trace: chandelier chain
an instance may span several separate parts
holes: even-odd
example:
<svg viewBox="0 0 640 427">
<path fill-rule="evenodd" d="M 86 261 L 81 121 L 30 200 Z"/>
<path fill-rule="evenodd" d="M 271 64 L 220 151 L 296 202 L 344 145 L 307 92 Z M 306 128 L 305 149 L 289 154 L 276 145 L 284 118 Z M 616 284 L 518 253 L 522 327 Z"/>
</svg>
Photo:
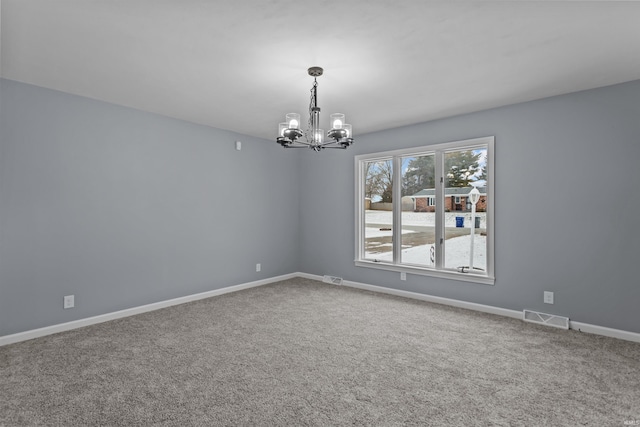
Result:
<svg viewBox="0 0 640 427">
<path fill-rule="evenodd" d="M 318 85 L 317 78 L 314 78 L 314 82 L 313 86 L 310 91 L 311 95 L 310 96 L 309 112 L 308 121 L 308 126 L 305 132 L 305 137 L 308 141 L 313 139 L 313 135 L 310 136 L 307 132 L 313 128 L 313 108 L 317 103 L 316 97 L 317 91 L 316 89 Z"/>
</svg>

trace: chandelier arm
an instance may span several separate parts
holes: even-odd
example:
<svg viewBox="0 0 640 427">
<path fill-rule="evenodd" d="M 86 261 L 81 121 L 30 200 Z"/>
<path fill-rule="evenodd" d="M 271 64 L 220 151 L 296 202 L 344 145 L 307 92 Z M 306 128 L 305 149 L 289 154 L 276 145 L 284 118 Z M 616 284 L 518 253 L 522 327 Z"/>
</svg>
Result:
<svg viewBox="0 0 640 427">
<path fill-rule="evenodd" d="M 346 146 L 334 143 L 332 144 L 334 145 L 326 145 L 318 146 L 323 149 L 325 148 L 340 149 L 348 148 Z"/>
<path fill-rule="evenodd" d="M 322 146 L 326 146 L 334 144 L 340 144 L 340 142 L 333 140 L 325 142 L 318 144 L 316 145 Z"/>
<path fill-rule="evenodd" d="M 313 144 L 306 141 L 296 140 L 289 145 L 292 146 L 295 144 L 300 144 L 307 147 L 313 145 Z"/>
</svg>

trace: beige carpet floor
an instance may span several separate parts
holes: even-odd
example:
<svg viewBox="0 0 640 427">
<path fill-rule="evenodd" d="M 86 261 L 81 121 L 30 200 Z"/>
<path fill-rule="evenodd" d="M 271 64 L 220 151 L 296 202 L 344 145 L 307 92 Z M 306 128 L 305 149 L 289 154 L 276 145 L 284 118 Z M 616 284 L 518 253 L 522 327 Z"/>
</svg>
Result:
<svg viewBox="0 0 640 427">
<path fill-rule="evenodd" d="M 640 424 L 640 344 L 530 324 L 517 320 L 297 278 L 11 345 L 0 347 L 0 426 L 138 426 L 149 425 L 196 426 L 329 426 L 333 425 L 380 426 L 410 425 L 445 426 L 503 425 L 508 426 L 619 426 Z"/>
</svg>

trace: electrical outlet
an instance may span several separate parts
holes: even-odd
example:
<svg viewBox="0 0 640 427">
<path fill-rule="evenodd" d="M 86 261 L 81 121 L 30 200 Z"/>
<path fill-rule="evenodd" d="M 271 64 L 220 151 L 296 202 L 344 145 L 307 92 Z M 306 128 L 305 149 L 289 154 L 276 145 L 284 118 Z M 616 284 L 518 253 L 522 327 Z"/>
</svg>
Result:
<svg viewBox="0 0 640 427">
<path fill-rule="evenodd" d="M 67 295 L 69 296 L 64 296 L 63 308 L 66 309 L 73 308 L 75 305 L 74 299 L 74 295 Z"/>
<path fill-rule="evenodd" d="M 550 304 L 554 304 L 554 292 L 544 291 L 544 299 L 543 297 L 544 303 Z"/>
<path fill-rule="evenodd" d="M 256 272 L 260 272 L 261 270 L 261 265 L 262 264 L 258 263 L 256 265 Z"/>
<path fill-rule="evenodd" d="M 401 274 L 400 278 L 402 281 L 406 281 L 406 272 L 401 272 Z"/>
</svg>

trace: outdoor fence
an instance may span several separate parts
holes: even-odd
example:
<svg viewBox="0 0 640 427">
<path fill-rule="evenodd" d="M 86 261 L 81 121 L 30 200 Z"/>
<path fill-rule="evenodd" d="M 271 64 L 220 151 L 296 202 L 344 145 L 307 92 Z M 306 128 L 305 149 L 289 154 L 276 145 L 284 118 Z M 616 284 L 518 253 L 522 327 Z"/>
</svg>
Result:
<svg viewBox="0 0 640 427">
<path fill-rule="evenodd" d="M 393 209 L 393 204 L 391 203 L 380 202 L 370 203 L 370 209 L 373 210 L 392 211 Z M 414 206 L 412 202 L 407 202 L 403 200 L 402 205 L 402 211 L 412 211 L 414 210 Z"/>
</svg>

